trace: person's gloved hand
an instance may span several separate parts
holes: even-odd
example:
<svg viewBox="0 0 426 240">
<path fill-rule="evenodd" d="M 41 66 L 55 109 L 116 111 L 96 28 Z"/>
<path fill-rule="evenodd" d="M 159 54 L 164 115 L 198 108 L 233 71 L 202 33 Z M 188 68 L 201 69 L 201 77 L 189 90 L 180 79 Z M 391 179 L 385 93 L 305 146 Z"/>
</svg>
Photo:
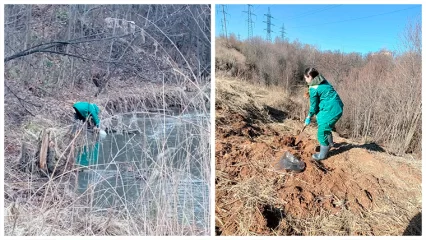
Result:
<svg viewBox="0 0 426 240">
<path fill-rule="evenodd" d="M 310 98 L 309 91 L 309 90 L 305 92 L 304 93 L 304 98 L 309 99 Z"/>
<path fill-rule="evenodd" d="M 101 129 L 99 132 L 99 139 L 101 140 L 106 139 L 104 138 L 108 135 L 107 134 L 105 131 Z"/>
<path fill-rule="evenodd" d="M 93 129 L 94 133 L 99 133 L 100 129 L 99 127 L 95 126 Z"/>
<path fill-rule="evenodd" d="M 311 121 L 310 117 L 308 116 L 305 120 L 305 125 L 309 125 Z"/>
</svg>

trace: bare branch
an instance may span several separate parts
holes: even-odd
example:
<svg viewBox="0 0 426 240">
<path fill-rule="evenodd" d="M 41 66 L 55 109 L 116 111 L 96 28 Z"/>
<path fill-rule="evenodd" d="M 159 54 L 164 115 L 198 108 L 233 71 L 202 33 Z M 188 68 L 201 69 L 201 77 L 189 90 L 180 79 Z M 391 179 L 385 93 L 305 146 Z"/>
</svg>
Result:
<svg viewBox="0 0 426 240">
<path fill-rule="evenodd" d="M 125 37 L 133 35 L 131 32 L 130 34 L 126 34 L 119 36 L 115 36 L 107 38 L 95 39 L 79 40 L 82 38 L 65 41 L 57 41 L 46 43 L 40 44 L 36 46 L 31 47 L 27 49 L 17 53 L 4 59 L 4 62 L 7 62 L 11 60 L 29 55 L 35 53 L 40 52 L 44 52 L 57 53 L 59 52 L 49 51 L 44 51 L 47 49 L 55 47 L 73 44 L 78 44 L 92 42 L 98 42 L 116 39 Z M 73 55 L 72 54 L 68 56 L 76 57 L 80 57 L 79 56 Z M 136 32 L 140 32 L 143 30 L 137 30 Z M 43 46 L 46 46 L 47 44 L 47 47 L 40 48 Z M 85 59 L 83 56 L 79 58 Z M 66 55 L 68 54 L 64 54 L 62 55 Z M 86 59 L 89 60 L 91 59 Z"/>
</svg>

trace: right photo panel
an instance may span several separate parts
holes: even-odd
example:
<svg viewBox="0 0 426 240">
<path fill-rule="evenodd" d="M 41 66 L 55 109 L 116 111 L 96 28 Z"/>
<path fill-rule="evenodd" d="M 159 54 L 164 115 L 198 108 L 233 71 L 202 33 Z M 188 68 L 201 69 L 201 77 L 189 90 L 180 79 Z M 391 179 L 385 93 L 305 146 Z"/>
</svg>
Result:
<svg viewBox="0 0 426 240">
<path fill-rule="evenodd" d="M 307 236 L 351 235 L 384 236 L 421 235 L 422 201 L 421 141 L 422 137 L 421 85 L 422 73 L 422 4 L 380 4 L 356 5 L 352 4 L 230 5 L 217 4 L 215 17 L 215 236 L 264 236 L 300 235 Z"/>
</svg>

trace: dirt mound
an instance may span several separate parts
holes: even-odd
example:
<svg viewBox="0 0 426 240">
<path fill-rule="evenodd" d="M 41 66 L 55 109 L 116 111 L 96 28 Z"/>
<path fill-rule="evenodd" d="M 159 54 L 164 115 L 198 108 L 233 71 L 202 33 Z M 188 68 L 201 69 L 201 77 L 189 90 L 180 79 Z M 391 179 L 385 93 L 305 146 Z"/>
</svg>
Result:
<svg viewBox="0 0 426 240">
<path fill-rule="evenodd" d="M 312 154 L 319 150 L 313 127 L 308 127 L 308 133 L 297 145 L 294 129 L 273 123 L 265 123 L 249 117 L 243 110 L 239 112 L 226 110 L 221 106 L 216 106 L 216 144 L 215 148 L 216 166 L 216 234 L 221 235 L 401 235 L 412 217 L 421 211 L 421 167 L 409 165 L 405 159 L 389 156 L 381 147 L 374 144 L 360 144 L 341 138 L 336 138 L 335 147 L 330 150 L 329 158 L 319 163 L 311 160 Z M 276 169 L 276 164 L 287 150 L 307 165 L 302 173 L 289 172 Z M 300 124 L 290 120 L 285 120 L 295 125 Z"/>
</svg>

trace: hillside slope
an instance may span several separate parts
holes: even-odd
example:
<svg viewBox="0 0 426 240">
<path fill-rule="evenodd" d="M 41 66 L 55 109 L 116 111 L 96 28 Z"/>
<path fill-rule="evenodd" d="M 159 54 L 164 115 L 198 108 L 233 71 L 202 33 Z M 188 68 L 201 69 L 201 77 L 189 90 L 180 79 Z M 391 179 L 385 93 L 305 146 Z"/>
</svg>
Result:
<svg viewBox="0 0 426 240">
<path fill-rule="evenodd" d="M 421 161 L 402 157 L 392 156 L 375 143 L 360 143 L 353 140 L 341 138 L 334 133 L 336 145 L 330 152 L 330 156 L 320 167 L 311 162 L 311 156 L 317 149 L 316 126 L 309 126 L 301 142 L 295 146 L 296 131 L 302 128 L 302 122 L 288 119 L 298 108 L 296 102 L 282 95 L 271 105 L 271 96 L 278 93 L 237 81 L 217 79 L 216 86 L 216 211 L 216 235 L 392 235 L 413 234 L 421 230 L 412 228 L 421 226 L 421 222 L 409 223 L 412 218 L 421 219 Z M 285 151 L 289 151 L 306 163 L 306 169 L 301 173 L 294 173 L 276 170 L 275 165 Z M 279 105 L 286 107 L 282 109 L 273 108 Z"/>
</svg>

